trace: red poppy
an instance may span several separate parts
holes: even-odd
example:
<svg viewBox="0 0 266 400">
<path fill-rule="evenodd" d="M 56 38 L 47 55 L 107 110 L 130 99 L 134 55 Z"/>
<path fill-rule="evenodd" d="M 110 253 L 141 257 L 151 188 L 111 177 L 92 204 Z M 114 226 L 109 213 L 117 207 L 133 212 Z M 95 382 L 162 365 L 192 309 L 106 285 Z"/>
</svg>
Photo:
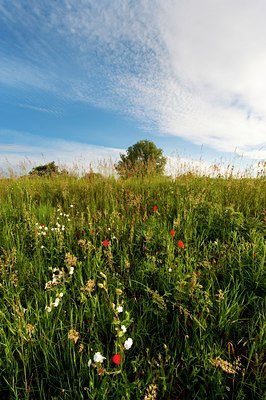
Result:
<svg viewBox="0 0 266 400">
<path fill-rule="evenodd" d="M 120 354 L 116 354 L 112 356 L 112 359 L 113 363 L 117 364 L 118 366 L 121 362 L 121 356 Z"/>
<path fill-rule="evenodd" d="M 102 244 L 103 244 L 104 247 L 107 247 L 109 245 L 109 241 L 108 240 L 104 240 Z"/>
<path fill-rule="evenodd" d="M 173 238 L 175 235 L 175 231 L 174 230 L 170 230 L 170 234 Z"/>
<path fill-rule="evenodd" d="M 155 204 L 153 207 L 153 211 L 156 212 L 158 208 Z"/>
<path fill-rule="evenodd" d="M 178 240 L 177 245 L 179 248 L 184 249 L 185 247 L 185 245 L 183 241 L 182 240 Z"/>
</svg>

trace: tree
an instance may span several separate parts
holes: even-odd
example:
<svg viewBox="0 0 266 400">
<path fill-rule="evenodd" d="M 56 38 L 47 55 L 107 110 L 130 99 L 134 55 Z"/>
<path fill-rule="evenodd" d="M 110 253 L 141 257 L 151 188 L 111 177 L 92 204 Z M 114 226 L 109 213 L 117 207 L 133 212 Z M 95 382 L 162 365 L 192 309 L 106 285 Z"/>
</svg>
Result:
<svg viewBox="0 0 266 400">
<path fill-rule="evenodd" d="M 67 174 L 69 173 L 64 169 L 61 171 L 59 171 L 59 167 L 56 165 L 54 161 L 53 161 L 47 164 L 38 166 L 32 169 L 29 173 L 29 175 L 34 176 L 43 176 L 41 177 L 48 176 L 53 176 Z"/>
<path fill-rule="evenodd" d="M 115 168 L 118 173 L 120 177 L 125 178 L 133 176 L 139 176 L 143 177 L 149 175 L 163 175 L 166 162 L 166 157 L 163 156 L 162 149 L 157 148 L 153 142 L 146 140 L 142 140 L 131 146 L 127 149 L 126 154 L 120 154 L 121 159 L 115 166 Z"/>
</svg>

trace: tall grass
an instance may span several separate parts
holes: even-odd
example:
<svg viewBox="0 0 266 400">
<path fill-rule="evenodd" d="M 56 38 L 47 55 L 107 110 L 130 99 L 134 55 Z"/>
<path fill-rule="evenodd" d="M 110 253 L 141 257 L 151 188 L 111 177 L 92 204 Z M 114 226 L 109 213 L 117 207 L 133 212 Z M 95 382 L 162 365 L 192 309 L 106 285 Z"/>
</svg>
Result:
<svg viewBox="0 0 266 400">
<path fill-rule="evenodd" d="M 7 399 L 194 399 L 265 399 L 265 385 L 266 365 L 265 357 L 266 333 L 265 316 L 266 274 L 265 270 L 266 202 L 265 179 L 214 179 L 187 175 L 174 180 L 163 178 L 120 181 L 110 178 L 80 179 L 73 177 L 3 179 L 0 183 L 0 399 Z"/>
</svg>

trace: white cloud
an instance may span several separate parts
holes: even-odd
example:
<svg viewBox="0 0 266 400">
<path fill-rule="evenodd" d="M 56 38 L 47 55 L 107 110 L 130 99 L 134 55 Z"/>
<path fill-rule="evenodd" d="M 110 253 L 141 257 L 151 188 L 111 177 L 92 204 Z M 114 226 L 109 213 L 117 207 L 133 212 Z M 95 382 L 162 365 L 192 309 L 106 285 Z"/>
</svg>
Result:
<svg viewBox="0 0 266 400">
<path fill-rule="evenodd" d="M 73 141 L 69 141 L 50 138 L 39 137 L 25 132 L 7 131 L 0 131 L 0 137 L 9 137 L 11 142 L 16 142 L 16 144 L 7 144 L 0 145 L 0 169 L 6 171 L 8 167 L 17 171 L 21 169 L 27 171 L 31 170 L 34 166 L 54 161 L 59 165 L 67 167 L 69 169 L 74 169 L 80 173 L 92 169 L 107 174 L 113 173 L 113 164 L 118 160 L 121 153 L 125 153 L 123 149 L 119 149 L 100 146 L 89 145 Z M 37 145 L 31 144 L 32 143 L 37 143 Z"/>
<path fill-rule="evenodd" d="M 265 158 L 266 132 L 266 64 L 265 48 L 266 28 L 264 19 L 266 8 L 265 0 L 234 0 L 190 0 L 182 1 L 166 0 L 162 1 L 146 0 L 83 1 L 63 0 L 59 3 L 51 2 L 41 4 L 31 0 L 27 1 L 28 8 L 19 1 L 13 1 L 11 6 L 4 0 L 0 0 L 2 20 L 11 32 L 17 45 L 17 58 L 2 53 L 0 80 L 3 84 L 23 88 L 33 86 L 39 90 L 49 91 L 68 101 L 80 101 L 114 110 L 137 119 L 145 129 L 153 129 L 159 134 L 163 133 L 187 139 L 193 143 L 207 145 L 222 152 L 231 152 L 235 150 L 246 157 L 261 159 Z M 19 28 L 27 36 L 20 35 Z"/>
</svg>

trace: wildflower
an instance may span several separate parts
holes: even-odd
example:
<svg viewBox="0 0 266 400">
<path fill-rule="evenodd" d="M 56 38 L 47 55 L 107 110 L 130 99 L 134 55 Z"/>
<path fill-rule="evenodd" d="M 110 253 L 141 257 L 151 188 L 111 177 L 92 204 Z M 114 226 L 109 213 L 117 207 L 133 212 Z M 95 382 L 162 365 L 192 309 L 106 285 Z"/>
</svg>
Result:
<svg viewBox="0 0 266 400">
<path fill-rule="evenodd" d="M 87 294 L 91 294 L 95 289 L 95 280 L 91 279 L 90 279 L 87 281 L 85 286 L 81 288 L 81 292 L 82 291 Z"/>
<path fill-rule="evenodd" d="M 76 257 L 70 253 L 66 253 L 65 258 L 65 263 L 68 268 L 73 267 L 75 267 L 77 264 L 77 257 Z"/>
<path fill-rule="evenodd" d="M 54 305 L 54 307 L 58 307 L 60 300 L 61 299 L 57 297 L 55 300 Z"/>
<path fill-rule="evenodd" d="M 106 357 L 103 357 L 100 352 L 97 352 L 95 353 L 93 358 L 94 362 L 102 363 Z"/>
<path fill-rule="evenodd" d="M 214 358 L 216 359 L 211 359 L 210 361 L 212 365 L 216 367 L 220 367 L 223 371 L 229 374 L 236 374 L 237 372 L 236 366 L 224 360 L 219 357 Z"/>
<path fill-rule="evenodd" d="M 121 356 L 120 354 L 116 354 L 114 355 L 113 355 L 112 359 L 113 363 L 117 364 L 118 366 L 121 362 Z"/>
<path fill-rule="evenodd" d="M 103 244 L 104 247 L 107 247 L 109 245 L 109 241 L 108 240 L 104 240 L 102 244 Z"/>
<path fill-rule="evenodd" d="M 170 230 L 170 234 L 173 238 L 175 235 L 175 231 L 174 230 Z"/>
<path fill-rule="evenodd" d="M 88 367 L 90 367 L 92 363 L 92 360 L 90 358 L 88 361 L 88 365 L 87 363 Z"/>
<path fill-rule="evenodd" d="M 73 275 L 74 271 L 74 267 L 72 265 L 70 268 L 69 274 L 72 275 Z"/>
<path fill-rule="evenodd" d="M 128 329 L 124 326 L 126 325 L 122 325 L 121 328 L 121 330 L 124 334 L 127 330 Z"/>
<path fill-rule="evenodd" d="M 132 346 L 133 342 L 132 338 L 128 338 L 125 342 L 124 344 L 124 348 L 127 350 L 129 350 Z"/>
<path fill-rule="evenodd" d="M 156 400 L 157 398 L 158 386 L 154 383 L 151 384 L 146 388 L 144 400 Z"/>
<path fill-rule="evenodd" d="M 178 240 L 177 245 L 179 248 L 184 249 L 185 247 L 185 245 L 183 241 L 182 240 Z"/>
<path fill-rule="evenodd" d="M 52 310 L 51 306 L 46 306 L 45 310 L 50 313 Z"/>
<path fill-rule="evenodd" d="M 158 208 L 157 205 L 154 205 L 153 208 L 153 212 L 156 212 Z"/>
<path fill-rule="evenodd" d="M 71 341 L 75 344 L 76 344 L 79 338 L 79 332 L 74 329 L 71 329 L 68 334 L 68 339 Z"/>
<path fill-rule="evenodd" d="M 72 208 L 75 206 L 72 204 L 69 206 Z"/>
<path fill-rule="evenodd" d="M 172 272 L 172 268 L 169 268 L 168 271 L 171 272 Z"/>
<path fill-rule="evenodd" d="M 81 353 L 82 353 L 85 347 L 83 343 L 82 342 L 79 346 L 78 352 Z"/>
<path fill-rule="evenodd" d="M 63 296 L 63 292 L 60 292 L 59 297 L 62 298 Z"/>
<path fill-rule="evenodd" d="M 117 312 L 120 313 L 124 312 L 123 311 L 123 307 L 122 306 L 118 306 L 117 308 Z"/>
</svg>

